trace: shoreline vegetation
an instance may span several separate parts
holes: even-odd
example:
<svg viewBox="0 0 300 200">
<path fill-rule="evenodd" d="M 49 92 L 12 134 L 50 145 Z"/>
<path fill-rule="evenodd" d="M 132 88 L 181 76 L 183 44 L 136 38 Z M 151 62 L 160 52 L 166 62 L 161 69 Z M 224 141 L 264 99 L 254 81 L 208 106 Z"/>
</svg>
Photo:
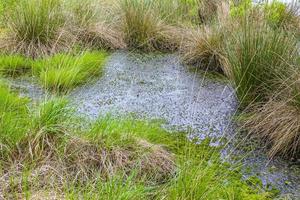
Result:
<svg viewBox="0 0 300 200">
<path fill-rule="evenodd" d="M 300 57 L 299 53 L 300 31 L 300 2 L 285 4 L 278 1 L 255 3 L 249 0 L 229 1 L 221 0 L 27 0 L 0 0 L 0 148 L 0 199 L 7 199 L 96 199 L 114 199 L 118 200 L 135 199 L 250 199 L 274 199 L 279 195 L 277 189 L 264 187 L 255 177 L 246 179 L 242 176 L 240 166 L 235 166 L 222 160 L 221 153 L 222 147 L 210 147 L 209 140 L 199 141 L 189 141 L 186 137 L 186 133 L 170 133 L 161 128 L 161 122 L 137 120 L 130 117 L 120 119 L 109 116 L 100 116 L 94 123 L 77 115 L 68 103 L 67 94 L 74 88 L 102 75 L 105 64 L 111 53 L 120 49 L 142 52 L 148 54 L 157 52 L 178 54 L 183 64 L 225 77 L 235 89 L 239 104 L 239 111 L 236 118 L 238 124 L 242 130 L 253 137 L 258 138 L 265 147 L 270 159 L 277 157 L 295 161 L 300 158 Z M 22 97 L 5 83 L 5 78 L 16 78 L 24 75 L 32 77 L 46 90 L 56 96 L 39 103 L 32 103 L 30 99 Z"/>
</svg>

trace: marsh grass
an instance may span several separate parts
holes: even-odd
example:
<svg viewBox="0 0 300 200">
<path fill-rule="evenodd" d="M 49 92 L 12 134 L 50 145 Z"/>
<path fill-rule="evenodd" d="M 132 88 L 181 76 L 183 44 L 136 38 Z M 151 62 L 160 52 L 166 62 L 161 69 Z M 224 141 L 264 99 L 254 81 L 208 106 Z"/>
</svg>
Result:
<svg viewBox="0 0 300 200">
<path fill-rule="evenodd" d="M 0 74 L 4 75 L 5 76 L 12 76 L 14 77 L 25 74 L 31 70 L 31 66 L 30 59 L 25 58 L 24 56 L 18 55 L 1 55 L 0 58 Z"/>
<path fill-rule="evenodd" d="M 250 130 L 250 133 L 262 139 L 266 144 L 269 148 L 268 152 L 270 157 L 273 158 L 278 155 L 292 160 L 297 158 L 299 154 L 300 150 L 299 148 L 300 144 L 300 137 L 299 133 L 300 129 L 299 123 L 300 121 L 298 113 L 300 109 L 294 106 L 288 101 L 271 100 L 263 105 L 259 104 L 255 104 L 255 106 L 252 106 L 252 114 L 246 121 L 244 126 Z"/>
<path fill-rule="evenodd" d="M 8 34 L 8 38 L 5 39 L 5 41 L 7 48 L 14 52 L 18 52 L 27 56 L 36 57 L 49 54 L 54 52 L 58 49 L 64 48 L 67 44 L 65 42 L 66 37 L 66 33 L 63 34 L 63 27 L 66 22 L 62 11 L 61 4 L 61 0 L 38 1 L 40 0 L 21 0 L 7 12 L 5 18 L 7 22 Z"/>
<path fill-rule="evenodd" d="M 195 30 L 189 30 L 189 32 L 185 38 L 185 43 L 181 44 L 180 51 L 181 57 L 184 63 L 190 65 L 196 66 L 202 69 L 202 70 L 206 70 L 216 72 L 223 73 L 226 68 L 226 64 L 223 49 L 225 33 L 224 34 L 225 29 L 219 27 L 215 27 L 211 26 L 209 27 L 205 26 L 205 27 Z"/>
<path fill-rule="evenodd" d="M 299 91 L 298 86 L 299 63 L 297 61 L 299 54 L 294 31 L 289 31 L 284 27 L 288 24 L 292 25 L 291 21 L 287 20 L 283 20 L 280 12 L 268 13 L 267 10 L 274 5 L 270 4 L 265 7 L 261 7 L 265 13 L 264 18 L 259 17 L 261 21 L 256 21 L 255 18 L 246 18 L 241 21 L 238 30 L 225 44 L 226 56 L 228 60 L 228 77 L 233 83 L 236 89 L 236 93 L 241 103 L 240 107 L 248 116 L 244 121 L 244 127 L 253 135 L 261 139 L 266 145 L 270 158 L 274 158 L 277 155 L 290 159 L 294 159 L 299 152 L 299 136 L 298 113 L 297 99 Z M 276 7 L 285 13 L 287 8 L 288 7 Z M 272 17 L 273 24 L 269 21 Z"/>
<path fill-rule="evenodd" d="M 176 35 L 176 29 L 173 27 L 166 24 L 164 20 L 160 15 L 155 8 L 155 1 L 150 1 L 144 0 L 140 1 L 134 0 L 122 0 L 121 5 L 122 18 L 121 23 L 123 24 L 122 29 L 124 36 L 124 40 L 128 48 L 141 50 L 148 52 L 159 50 L 158 51 L 171 51 L 177 48 L 179 43 L 178 35 Z"/>
<path fill-rule="evenodd" d="M 57 54 L 51 57 L 46 58 L 35 61 L 32 65 L 33 71 L 39 78 L 42 85 L 47 89 L 54 92 L 67 92 L 77 86 L 84 83 L 89 79 L 96 76 L 101 74 L 108 54 L 104 52 L 91 51 L 93 52 L 82 52 L 77 55 L 67 54 Z"/>
<path fill-rule="evenodd" d="M 237 95 L 240 101 L 242 106 L 248 105 L 255 101 L 264 101 L 278 88 L 281 83 L 281 80 L 285 80 L 290 76 L 294 69 L 298 55 L 297 48 L 297 42 L 293 36 L 285 32 L 277 30 L 275 31 L 270 28 L 266 25 L 255 26 L 252 22 L 246 22 L 230 41 L 225 46 L 227 54 L 226 56 L 230 65 L 229 76 L 236 88 Z"/>
<path fill-rule="evenodd" d="M 84 197 L 91 199 L 107 198 L 112 199 L 133 199 L 146 198 L 159 199 L 163 198 L 170 199 L 193 199 L 198 196 L 208 199 L 214 199 L 220 197 L 229 199 L 233 196 L 238 199 L 249 198 L 258 199 L 265 199 L 267 194 L 241 181 L 238 170 L 230 171 L 225 163 L 221 162 L 218 148 L 210 147 L 207 142 L 197 145 L 188 140 L 183 133 L 170 133 L 161 128 L 161 121 L 150 121 L 137 120 L 130 117 L 121 119 L 110 116 L 101 118 L 87 126 L 81 126 L 71 107 L 69 107 L 65 99 L 52 99 L 31 110 L 26 120 L 30 121 L 21 135 L 14 134 L 18 140 L 8 146 L 7 140 L 2 140 L 2 145 L 7 145 L 11 153 L 1 157 L 1 186 L 0 195 L 4 198 L 37 198 L 40 194 L 45 197 L 50 196 L 54 198 L 75 199 Z M 11 126 L 16 126 L 15 121 L 11 121 Z M 14 111 L 23 108 L 14 107 Z M 8 129 L 5 125 L 2 129 Z M 10 99 L 11 105 L 14 100 Z"/>
<path fill-rule="evenodd" d="M 0 142 L 2 150 L 1 156 L 5 156 L 8 153 L 10 153 L 11 147 L 15 145 L 25 136 L 28 125 L 30 123 L 29 118 L 29 111 L 27 107 L 28 99 L 19 97 L 17 94 L 11 92 L 9 88 L 5 84 L 1 82 L 0 85 L 0 114 L 1 112 L 0 119 Z"/>
<path fill-rule="evenodd" d="M 70 9 L 70 13 L 73 17 L 72 24 L 70 30 L 77 38 L 79 44 L 85 47 L 100 49 L 105 49 L 112 50 L 116 49 L 125 48 L 126 46 L 123 40 L 122 34 L 115 22 L 119 20 L 115 17 L 111 16 L 110 12 L 113 12 L 114 8 L 112 5 L 108 6 L 103 2 L 96 0 L 89 0 L 84 2 L 76 0 L 71 1 L 67 5 Z"/>
<path fill-rule="evenodd" d="M 36 0 L 22 0 L 6 14 L 8 31 L 12 37 L 5 44 L 14 46 L 12 51 L 39 59 L 29 62 L 33 73 L 44 87 L 52 92 L 65 93 L 93 77 L 101 74 L 107 55 L 103 52 L 92 51 L 61 53 L 49 56 L 48 55 L 69 47 L 71 43 L 65 43 L 75 36 L 79 45 L 103 49 L 129 48 L 147 52 L 156 51 L 175 51 L 183 41 L 181 49 L 184 60 L 193 65 L 199 64 L 207 69 L 219 71 L 226 74 L 235 86 L 242 108 L 250 107 L 251 118 L 246 119 L 245 127 L 265 140 L 271 148 L 270 155 L 296 155 L 299 151 L 299 95 L 298 86 L 288 81 L 290 87 L 285 95 L 272 99 L 274 91 L 279 92 L 295 71 L 298 55 L 295 38 L 284 28 L 276 28 L 258 23 L 254 25 L 241 19 L 234 27 L 236 32 L 231 35 L 219 27 L 213 27 L 214 23 L 221 23 L 217 1 L 206 1 L 208 7 L 194 8 L 176 6 L 173 1 L 163 4 L 150 0 L 123 0 L 119 2 L 120 9 L 116 13 L 121 15 L 115 20 L 119 30 L 113 25 L 99 19 L 98 9 L 92 0 L 83 2 L 76 1 L 70 11 L 72 18 L 69 25 L 62 10 L 64 4 L 59 0 L 40 1 Z M 161 128 L 161 122 L 137 120 L 132 118 L 123 118 L 103 117 L 92 123 L 77 117 L 65 99 L 52 99 L 38 106 L 31 104 L 29 109 L 28 100 L 11 92 L 9 88 L 0 84 L 0 143 L 1 147 L 0 168 L 0 198 L 7 199 L 50 197 L 61 199 L 192 199 L 269 199 L 272 195 L 262 190 L 259 185 L 251 184 L 243 180 L 238 166 L 230 165 L 220 158 L 220 148 L 209 146 L 209 141 L 189 141 L 184 133 L 170 133 Z M 180 29 L 176 21 L 185 21 L 180 17 L 176 18 L 176 14 L 187 11 L 193 14 L 198 9 L 199 21 L 212 26 L 195 31 L 182 40 L 185 29 Z M 28 63 L 24 57 L 16 55 L 5 55 L 0 61 L 0 69 L 9 75 L 16 75 L 28 69 Z M 183 0 L 179 3 L 196 4 Z M 228 19 L 225 12 L 223 18 Z M 254 107 L 249 106 L 255 101 Z M 174 9 L 174 13 L 167 13 Z"/>
<path fill-rule="evenodd" d="M 267 144 L 269 154 L 271 158 L 279 155 L 280 156 L 293 160 L 298 158 L 300 150 L 299 119 L 298 115 L 300 102 L 299 95 L 299 68 L 295 66 L 294 70 L 287 79 L 279 81 L 282 82 L 266 103 L 257 103 L 250 105 L 247 111 L 249 115 L 245 121 L 244 126 L 254 135 L 261 139 L 263 142 Z"/>
</svg>

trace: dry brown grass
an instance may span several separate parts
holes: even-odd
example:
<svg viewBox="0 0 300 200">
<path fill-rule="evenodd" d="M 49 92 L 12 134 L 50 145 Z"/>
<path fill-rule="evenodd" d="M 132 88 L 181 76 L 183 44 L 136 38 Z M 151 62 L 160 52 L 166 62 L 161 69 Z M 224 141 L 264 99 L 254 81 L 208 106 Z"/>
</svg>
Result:
<svg viewBox="0 0 300 200">
<path fill-rule="evenodd" d="M 64 138 L 65 142 L 60 137 L 48 134 L 41 137 L 28 138 L 12 155 L 10 162 L 3 166 L 2 172 L 0 180 L 1 185 L 0 194 L 4 194 L 8 195 L 11 190 L 18 194 L 22 194 L 24 189 L 24 172 L 26 175 L 26 183 L 29 187 L 38 191 L 43 190 L 43 188 L 62 188 L 68 183 L 81 184 L 98 182 L 99 180 L 104 182 L 121 173 L 126 176 L 130 176 L 134 171 L 136 174 L 136 178 L 150 185 L 164 183 L 175 175 L 176 167 L 173 154 L 170 153 L 161 146 L 152 144 L 144 140 L 138 140 L 134 148 L 122 147 L 115 146 L 114 148 L 108 148 L 102 145 L 103 141 L 96 141 L 92 142 L 78 137 L 73 136 L 68 139 Z M 26 171 L 28 164 L 32 166 L 30 171 Z M 4 198 L 9 198 L 5 195 Z"/>
<path fill-rule="evenodd" d="M 55 39 L 50 41 L 46 44 L 33 42 L 29 42 L 16 39 L 16 35 L 9 33 L 7 33 L 0 38 L 0 48 L 1 52 L 5 53 L 14 54 L 19 54 L 32 58 L 38 58 L 46 56 L 53 55 L 58 52 L 66 52 L 70 50 L 75 45 L 76 41 L 76 36 L 71 33 L 65 29 L 63 27 L 57 34 Z"/>
<path fill-rule="evenodd" d="M 70 28 L 69 26 L 70 32 L 74 33 L 77 37 L 78 42 L 85 47 L 92 48 L 113 50 L 123 48 L 127 47 L 126 46 L 123 40 L 123 36 L 120 30 L 119 25 L 119 19 L 116 13 L 117 7 L 116 1 L 109 2 L 96 0 L 88 0 L 84 2 L 77 0 L 72 4 L 68 6 L 71 7 L 69 12 L 72 17 L 72 22 Z"/>
<path fill-rule="evenodd" d="M 221 21 L 225 21 L 228 18 L 229 14 L 229 1 L 223 0 L 197 0 L 199 1 L 198 6 L 199 6 L 198 13 L 199 18 L 201 23 L 205 23 L 203 24 L 209 23 L 215 20 Z"/>
<path fill-rule="evenodd" d="M 269 95 L 271 96 L 269 101 L 264 103 L 257 103 L 249 107 L 248 110 L 252 114 L 245 120 L 245 127 L 251 132 L 249 133 L 259 137 L 266 143 L 269 148 L 269 154 L 271 158 L 277 155 L 285 157 L 289 159 L 294 159 L 299 157 L 300 149 L 300 117 L 299 113 L 300 109 L 300 83 L 299 72 L 293 70 L 292 77 L 285 80 L 280 80 L 280 84 L 278 87 L 278 91 Z"/>
<path fill-rule="evenodd" d="M 126 45 L 123 40 L 123 36 L 121 32 L 115 27 L 111 24 L 103 22 L 99 22 L 101 23 L 93 24 L 80 30 L 78 30 L 77 37 L 77 38 L 82 45 L 87 47 L 101 49 L 113 50 L 118 49 L 122 49 L 126 48 Z"/>
<path fill-rule="evenodd" d="M 200 29 L 190 31 L 186 35 L 185 42 L 181 45 L 180 52 L 183 60 L 186 64 L 191 65 L 197 66 L 205 70 L 221 72 L 222 73 L 224 72 L 226 64 L 225 59 L 223 55 L 223 49 L 222 51 L 224 37 L 223 33 L 220 27 L 208 27 L 206 26 Z"/>
<path fill-rule="evenodd" d="M 275 155 L 279 155 L 292 158 L 299 156 L 300 148 L 300 122 L 299 109 L 293 105 L 289 105 L 288 101 L 282 101 L 271 100 L 265 104 L 261 105 L 257 105 L 252 108 L 254 112 L 252 116 L 246 121 L 245 126 L 250 132 L 258 137 L 263 139 L 270 148 L 269 154 L 272 159 Z"/>
<path fill-rule="evenodd" d="M 136 49 L 147 52 L 156 51 L 173 51 L 177 49 L 181 41 L 181 38 L 179 32 L 176 27 L 167 24 L 158 11 L 155 7 L 154 1 L 150 1 L 142 0 L 141 1 L 135 0 L 122 0 L 120 10 L 121 16 L 120 25 L 122 32 L 124 36 L 124 40 L 128 48 L 132 49 Z"/>
</svg>

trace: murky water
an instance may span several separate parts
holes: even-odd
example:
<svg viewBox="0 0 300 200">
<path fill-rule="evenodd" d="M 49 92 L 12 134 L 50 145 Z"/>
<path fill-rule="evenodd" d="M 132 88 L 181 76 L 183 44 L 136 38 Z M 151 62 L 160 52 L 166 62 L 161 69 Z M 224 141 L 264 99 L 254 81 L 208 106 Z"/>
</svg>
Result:
<svg viewBox="0 0 300 200">
<path fill-rule="evenodd" d="M 227 155 L 232 153 L 242 156 L 239 150 L 235 150 L 236 140 L 236 129 L 231 120 L 236 111 L 238 104 L 234 91 L 230 85 L 219 81 L 207 79 L 203 75 L 188 70 L 185 66 L 181 65 L 179 59 L 174 55 L 170 55 L 148 56 L 123 52 L 116 52 L 111 57 L 106 66 L 105 72 L 103 76 L 97 80 L 73 91 L 70 95 L 71 103 L 77 107 L 79 113 L 85 115 L 93 120 L 99 117 L 107 114 L 120 115 L 125 115 L 133 113 L 138 117 L 152 119 L 162 119 L 166 120 L 165 127 L 189 132 L 189 137 L 196 137 L 202 139 L 209 137 L 214 139 L 211 144 L 217 146 L 224 137 L 232 141 L 230 147 L 227 151 Z M 245 177 L 252 175 L 260 177 L 265 185 L 273 185 L 285 194 L 293 193 L 294 199 L 300 199 L 300 167 L 280 159 L 269 161 L 263 150 L 256 150 L 249 153 L 242 161 Z M 34 90 L 29 89 L 29 95 L 34 94 L 34 98 L 40 98 L 44 93 L 35 91 L 34 86 L 29 86 Z M 25 85 L 21 87 L 29 87 Z"/>
</svg>

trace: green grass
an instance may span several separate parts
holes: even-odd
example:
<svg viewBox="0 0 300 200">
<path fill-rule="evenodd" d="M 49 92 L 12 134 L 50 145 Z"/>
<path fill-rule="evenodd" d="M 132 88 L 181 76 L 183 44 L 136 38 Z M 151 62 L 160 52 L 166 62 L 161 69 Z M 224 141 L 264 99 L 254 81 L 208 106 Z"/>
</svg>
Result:
<svg viewBox="0 0 300 200">
<path fill-rule="evenodd" d="M 40 59 L 34 62 L 32 66 L 34 72 L 39 78 L 41 84 L 47 89 L 54 92 L 67 92 L 77 86 L 84 83 L 89 79 L 93 77 L 101 74 L 108 54 L 104 52 L 98 52 L 94 51 L 92 52 L 84 52 L 78 55 L 66 54 L 58 54 L 48 58 Z"/>
<path fill-rule="evenodd" d="M 136 120 L 131 117 L 121 119 L 108 116 L 87 125 L 85 121 L 77 119 L 65 99 L 52 99 L 29 111 L 22 107 L 20 109 L 18 97 L 6 90 L 10 105 L 14 106 L 13 110 L 9 110 L 10 106 L 5 106 L 6 111 L 14 112 L 26 110 L 28 125 L 21 129 L 23 134 L 19 135 L 15 132 L 11 132 L 17 140 L 13 144 L 5 140 L 1 140 L 2 145 L 8 146 L 10 154 L 0 157 L 2 170 L 0 174 L 9 178 L 1 180 L 1 184 L 6 185 L 0 190 L 5 198 L 25 197 L 29 198 L 41 195 L 67 199 L 76 199 L 84 197 L 90 199 L 138 199 L 142 198 L 149 199 L 193 199 L 197 198 L 212 199 L 268 199 L 269 194 L 261 190 L 258 186 L 249 184 L 242 180 L 239 169 L 220 161 L 219 148 L 209 147 L 209 141 L 196 145 L 187 140 L 184 133 L 170 133 L 161 128 L 161 121 L 152 121 Z M 16 120 L 7 122 L 1 129 L 7 129 L 11 126 L 17 129 Z M 11 170 L 6 172 L 7 167 Z M 8 119 L 15 119 L 10 116 Z"/>
<path fill-rule="evenodd" d="M 288 159 L 298 157 L 300 144 L 299 141 L 299 117 L 298 113 L 299 107 L 298 103 L 299 93 L 298 79 L 299 75 L 299 65 L 298 61 L 299 55 L 297 44 L 299 40 L 296 38 L 299 25 L 299 15 L 296 13 L 297 7 L 291 7 L 277 1 L 267 4 L 252 5 L 248 0 L 231 10 L 232 17 L 239 17 L 239 22 L 234 24 L 235 29 L 232 37 L 227 40 L 225 46 L 226 56 L 228 61 L 229 77 L 236 89 L 236 93 L 240 101 L 240 108 L 245 109 L 244 112 L 248 116 L 243 120 L 244 126 L 248 132 L 258 137 L 264 143 L 271 158 L 279 155 Z"/>
<path fill-rule="evenodd" d="M 8 35 L 13 42 L 13 50 L 28 56 L 36 57 L 41 55 L 48 54 L 52 51 L 60 46 L 61 37 L 59 33 L 65 22 L 63 14 L 61 10 L 61 0 L 49 0 L 45 1 L 33 0 L 21 0 L 7 12 L 5 17 L 7 22 L 6 26 L 9 30 L 9 35 Z"/>
<path fill-rule="evenodd" d="M 260 26 L 256 26 L 251 22 L 245 22 L 245 24 L 241 26 L 241 30 L 236 33 L 232 39 L 228 41 L 225 47 L 230 67 L 230 78 L 235 86 L 237 95 L 240 101 L 242 106 L 246 106 L 255 101 L 265 101 L 268 97 L 271 94 L 278 89 L 282 82 L 291 77 L 294 72 L 298 54 L 296 46 L 297 46 L 297 40 L 291 35 L 283 31 L 278 30 L 274 31 L 266 25 Z"/>
<path fill-rule="evenodd" d="M 122 24 L 122 30 L 124 34 L 124 40 L 128 48 L 132 49 L 136 49 L 148 52 L 155 51 L 161 51 L 172 50 L 176 49 L 178 40 L 176 33 L 176 29 L 169 26 L 165 24 L 164 19 L 160 15 L 158 11 L 155 6 L 155 2 L 151 0 L 152 1 L 142 0 L 122 0 L 121 4 L 122 18 L 121 22 Z"/>
<path fill-rule="evenodd" d="M 3 75 L 11 76 L 15 77 L 16 76 L 21 75 L 31 70 L 31 65 L 29 59 L 26 58 L 20 55 L 1 55 L 0 58 L 0 74 Z"/>
<path fill-rule="evenodd" d="M 28 99 L 22 98 L 16 94 L 11 92 L 9 88 L 2 83 L 0 83 L 0 134 L 0 142 L 4 148 L 2 152 L 3 153 L 10 149 L 10 147 L 16 144 L 24 137 L 26 133 L 26 129 L 28 128 L 28 124 L 30 124 L 29 111 L 27 107 Z"/>
</svg>

